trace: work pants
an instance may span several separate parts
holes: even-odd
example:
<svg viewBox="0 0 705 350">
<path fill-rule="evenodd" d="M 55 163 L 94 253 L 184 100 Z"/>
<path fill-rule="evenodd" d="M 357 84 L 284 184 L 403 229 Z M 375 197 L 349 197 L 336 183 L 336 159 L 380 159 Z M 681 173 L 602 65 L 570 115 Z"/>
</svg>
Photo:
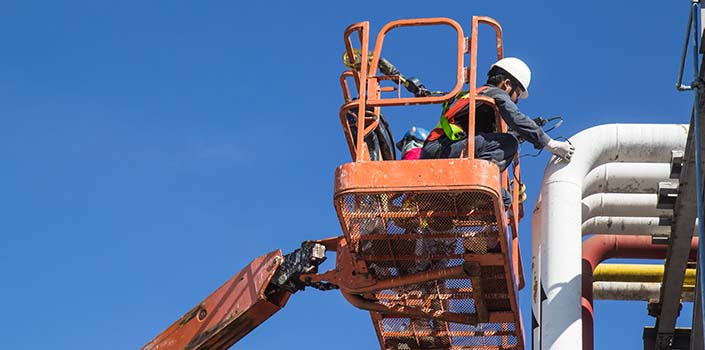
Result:
<svg viewBox="0 0 705 350">
<path fill-rule="evenodd" d="M 519 147 L 519 142 L 513 135 L 505 133 L 483 133 L 475 136 L 474 141 L 474 158 L 490 161 L 498 165 L 500 171 L 504 171 L 511 162 Z M 421 153 L 421 159 L 452 158 L 460 158 L 467 148 L 467 138 L 456 141 L 451 141 L 444 136 L 436 140 L 425 143 Z M 502 199 L 507 210 L 511 204 L 511 197 L 507 191 L 502 188 Z"/>
</svg>

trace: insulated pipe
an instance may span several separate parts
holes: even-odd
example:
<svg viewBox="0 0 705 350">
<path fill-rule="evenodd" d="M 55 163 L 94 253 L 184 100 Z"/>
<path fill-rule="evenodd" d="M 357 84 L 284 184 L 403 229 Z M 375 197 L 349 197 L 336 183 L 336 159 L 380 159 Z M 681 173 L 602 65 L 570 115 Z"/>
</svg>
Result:
<svg viewBox="0 0 705 350">
<path fill-rule="evenodd" d="M 600 165 L 612 162 L 640 162 L 663 163 L 670 162 L 671 150 L 683 150 L 688 127 L 681 125 L 632 124 L 610 124 L 595 127 L 585 130 L 572 137 L 570 141 L 577 148 L 571 161 L 567 163 L 554 156 L 550 161 L 544 175 L 540 203 L 538 226 L 532 229 L 540 231 L 540 250 L 531 253 L 540 255 L 537 260 L 540 265 L 539 286 L 533 286 L 534 292 L 542 296 L 538 306 L 540 318 L 538 326 L 538 349 L 578 349 L 582 348 L 581 295 L 581 264 L 578 258 L 581 254 L 582 230 L 581 204 L 584 178 L 591 170 Z"/>
<path fill-rule="evenodd" d="M 650 236 L 595 235 L 585 240 L 582 245 L 582 298 L 581 302 L 583 319 L 582 335 L 583 341 L 583 350 L 593 350 L 594 333 L 593 324 L 593 270 L 602 262 L 611 258 L 656 259 L 664 259 L 667 253 L 668 245 L 652 244 Z M 697 256 L 698 237 L 691 240 L 691 247 L 689 259 L 694 261 Z"/>
<path fill-rule="evenodd" d="M 662 282 L 664 273 L 664 265 L 660 264 L 600 264 L 593 272 L 593 281 L 606 282 Z M 684 285 L 693 286 L 695 283 L 696 273 L 696 269 L 686 269 Z"/>
<path fill-rule="evenodd" d="M 678 181 L 675 179 L 669 179 L 670 171 L 670 159 L 669 162 L 659 163 L 609 163 L 598 166 L 587 174 L 584 180 L 583 187 L 583 196 L 588 196 L 595 193 L 656 193 L 658 188 L 658 183 L 664 181 Z"/>
<path fill-rule="evenodd" d="M 593 296 L 595 300 L 618 300 L 641 301 L 647 301 L 659 298 L 661 285 L 661 282 L 593 282 Z M 681 300 L 691 302 L 694 300 L 694 287 L 691 285 L 684 285 Z"/>
<path fill-rule="evenodd" d="M 673 212 L 656 208 L 658 196 L 654 193 L 598 193 L 587 196 L 582 199 L 582 218 L 583 222 L 591 218 L 599 216 L 614 216 L 637 217 L 650 217 L 667 216 Z"/>
<path fill-rule="evenodd" d="M 599 166 L 588 173 L 584 180 L 583 189 L 582 217 L 584 221 L 596 216 L 602 216 L 608 213 L 621 216 L 659 216 L 672 213 L 668 211 L 656 209 L 658 183 L 662 181 L 674 181 L 670 179 L 670 163 L 608 163 Z M 532 323 L 534 327 L 532 331 L 532 339 L 539 339 L 538 328 L 541 318 L 538 306 L 538 299 L 541 294 L 536 292 L 539 285 L 538 276 L 540 276 L 540 255 L 534 254 L 532 258 L 534 294 L 532 300 Z M 532 220 L 532 228 L 540 227 L 539 222 L 541 206 L 539 193 Z M 541 238 L 539 230 L 533 229 L 532 234 L 532 252 L 539 251 Z M 540 348 L 536 342 L 533 347 Z"/>
<path fill-rule="evenodd" d="M 671 225 L 658 217 L 608 217 L 602 216 L 589 219 L 582 224 L 581 232 L 584 235 L 599 233 L 610 234 L 635 235 L 670 235 Z M 661 222 L 665 225 L 660 226 Z"/>
</svg>

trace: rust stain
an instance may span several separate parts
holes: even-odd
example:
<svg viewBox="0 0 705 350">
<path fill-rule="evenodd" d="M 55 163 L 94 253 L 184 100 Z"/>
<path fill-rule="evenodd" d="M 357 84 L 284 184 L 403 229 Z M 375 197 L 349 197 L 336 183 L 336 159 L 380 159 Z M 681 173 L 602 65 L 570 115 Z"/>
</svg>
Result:
<svg viewBox="0 0 705 350">
<path fill-rule="evenodd" d="M 199 311 L 203 306 L 203 304 L 199 304 L 186 313 L 178 322 L 181 326 L 187 323 L 197 315 Z"/>
<path fill-rule="evenodd" d="M 220 342 L 224 341 L 228 343 L 227 338 L 233 335 L 241 334 L 256 326 L 256 320 L 248 317 L 244 317 L 238 321 L 235 327 L 229 327 L 228 332 L 227 333 L 219 334 L 217 338 L 211 339 L 214 335 L 217 335 L 220 331 L 224 329 L 231 323 L 230 320 L 224 320 L 205 331 L 201 333 L 190 342 L 185 348 L 188 350 L 206 350 L 210 347 L 205 344 L 206 342 L 211 343 Z"/>
<path fill-rule="evenodd" d="M 531 265 L 532 269 L 532 281 L 533 279 L 532 288 L 532 296 L 534 300 L 534 303 L 538 303 L 538 277 L 536 271 L 536 258 L 532 256 L 532 261 Z"/>
</svg>

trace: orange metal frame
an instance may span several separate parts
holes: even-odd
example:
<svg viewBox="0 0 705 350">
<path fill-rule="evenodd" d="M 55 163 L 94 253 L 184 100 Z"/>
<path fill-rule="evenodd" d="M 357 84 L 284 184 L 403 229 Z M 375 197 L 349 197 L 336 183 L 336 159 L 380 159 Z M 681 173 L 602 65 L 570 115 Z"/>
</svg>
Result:
<svg viewBox="0 0 705 350">
<path fill-rule="evenodd" d="M 369 160 L 364 143 L 364 138 L 378 126 L 379 108 L 383 106 L 399 106 L 429 104 L 441 104 L 456 97 L 466 82 L 469 86 L 469 106 L 473 105 L 479 100 L 496 108 L 494 100 L 485 96 L 476 96 L 477 74 L 478 29 L 480 24 L 485 24 L 494 29 L 498 60 L 504 57 L 503 36 L 502 26 L 494 19 L 486 16 L 473 16 L 471 37 L 467 40 L 460 24 L 450 18 L 429 18 L 396 20 L 385 25 L 378 34 L 371 60 L 361 59 L 369 56 L 369 22 L 360 22 L 349 26 L 343 34 L 347 57 L 355 57 L 351 36 L 356 33 L 360 44 L 360 70 L 348 70 L 342 73 L 340 80 L 344 101 L 339 114 L 348 146 L 354 162 Z M 402 27 L 446 25 L 454 29 L 457 35 L 457 52 L 456 83 L 451 91 L 441 96 L 382 98 L 383 89 L 378 82 L 389 77 L 375 75 L 381 56 L 385 36 L 393 29 Z M 512 232 L 511 248 L 513 257 L 513 269 L 520 290 L 524 287 L 525 282 L 519 247 L 518 230 L 518 223 L 524 214 L 523 204 L 519 202 L 521 183 L 519 154 L 512 161 L 512 179 L 507 171 L 501 173 L 501 185 L 510 192 L 512 199 L 511 216 L 508 221 Z M 364 113 L 369 118 L 357 118 L 357 130 L 363 130 L 355 139 L 345 116 L 356 107 L 358 111 L 365 111 L 368 106 L 375 107 L 375 111 Z M 351 77 L 354 79 L 358 96 L 368 96 L 364 98 L 353 99 L 347 79 Z M 465 156 L 470 159 L 474 159 L 474 138 L 468 137 L 468 146 Z M 469 108 L 468 129 L 474 130 L 476 109 Z M 507 125 L 496 112 L 499 132 L 507 132 Z M 470 67 L 464 67 L 464 56 L 468 52 L 470 57 Z"/>
</svg>

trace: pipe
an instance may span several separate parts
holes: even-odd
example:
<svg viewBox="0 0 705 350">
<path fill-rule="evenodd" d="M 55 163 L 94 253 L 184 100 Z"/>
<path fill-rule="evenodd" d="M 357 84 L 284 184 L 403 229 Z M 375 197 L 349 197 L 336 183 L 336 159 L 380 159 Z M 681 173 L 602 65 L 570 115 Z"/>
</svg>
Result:
<svg viewBox="0 0 705 350">
<path fill-rule="evenodd" d="M 666 216 L 672 214 L 672 211 L 659 209 L 656 208 L 658 197 L 655 193 L 596 193 L 583 198 L 582 203 L 582 218 L 583 222 L 591 218 L 599 216 L 615 216 L 638 217 L 649 217 Z"/>
<path fill-rule="evenodd" d="M 586 175 L 597 166 L 611 162 L 644 162 L 663 163 L 670 162 L 671 151 L 683 149 L 688 127 L 680 125 L 631 124 L 608 124 L 594 127 L 583 131 L 572 137 L 570 141 L 577 148 L 569 164 L 555 157 L 550 160 L 544 175 L 541 196 L 539 226 L 532 229 L 540 231 L 541 241 L 540 251 L 532 253 L 540 255 L 540 287 L 534 287 L 534 291 L 540 290 L 546 294 L 539 304 L 541 320 L 538 326 L 540 349 L 578 349 L 582 347 L 581 330 L 581 267 L 582 221 L 581 212 L 583 181 Z"/>
<path fill-rule="evenodd" d="M 634 235 L 669 235 L 671 230 L 670 221 L 656 217 L 609 217 L 601 216 L 589 219 L 582 224 L 582 234 L 585 235 L 598 233 L 611 234 Z"/>
<path fill-rule="evenodd" d="M 662 181 L 677 181 L 674 179 L 669 179 L 670 173 L 670 162 L 666 163 L 609 163 L 598 166 L 589 172 L 584 179 L 583 188 L 583 196 L 588 196 L 595 193 L 656 193 L 658 189 L 658 183 Z"/>
<path fill-rule="evenodd" d="M 670 163 L 619 163 L 613 162 L 601 165 L 590 171 L 583 181 L 583 221 L 596 216 L 602 216 L 610 212 L 614 215 L 629 216 L 636 215 L 635 210 L 645 210 L 638 216 L 658 216 L 669 212 L 656 209 L 656 193 L 658 189 L 658 183 L 662 181 L 674 181 L 670 178 Z M 534 340 L 534 348 L 541 348 L 537 342 L 539 338 L 538 326 L 541 322 L 540 308 L 538 306 L 538 299 L 541 294 L 538 278 L 541 274 L 540 254 L 532 254 L 532 284 L 533 288 L 532 309 L 532 336 Z M 539 252 L 541 245 L 540 230 L 532 229 L 532 252 Z M 541 208 L 539 195 L 532 219 L 532 228 L 540 227 Z M 592 319 L 591 311 L 584 309 L 583 319 Z M 640 198 L 634 197 L 625 201 L 626 197 L 641 196 Z"/>
<path fill-rule="evenodd" d="M 593 272 L 593 281 L 608 282 L 662 282 L 664 273 L 664 265 L 650 264 L 600 264 Z M 695 283 L 696 269 L 686 269 L 686 273 L 684 281 L 684 285 L 693 286 Z"/>
<path fill-rule="evenodd" d="M 664 259 L 667 253 L 668 245 L 652 244 L 651 236 L 596 235 L 585 240 L 582 245 L 582 300 L 581 300 L 583 320 L 582 328 L 583 350 L 593 350 L 594 333 L 593 322 L 593 270 L 602 262 L 611 258 L 656 259 Z M 697 256 L 698 237 L 694 237 L 691 242 L 691 246 L 689 259 L 694 261 Z"/>
<path fill-rule="evenodd" d="M 647 301 L 659 298 L 660 293 L 661 283 L 657 282 L 593 282 L 593 296 L 595 300 L 618 300 L 641 301 Z M 681 300 L 691 302 L 694 300 L 694 285 L 684 285 Z"/>
</svg>

